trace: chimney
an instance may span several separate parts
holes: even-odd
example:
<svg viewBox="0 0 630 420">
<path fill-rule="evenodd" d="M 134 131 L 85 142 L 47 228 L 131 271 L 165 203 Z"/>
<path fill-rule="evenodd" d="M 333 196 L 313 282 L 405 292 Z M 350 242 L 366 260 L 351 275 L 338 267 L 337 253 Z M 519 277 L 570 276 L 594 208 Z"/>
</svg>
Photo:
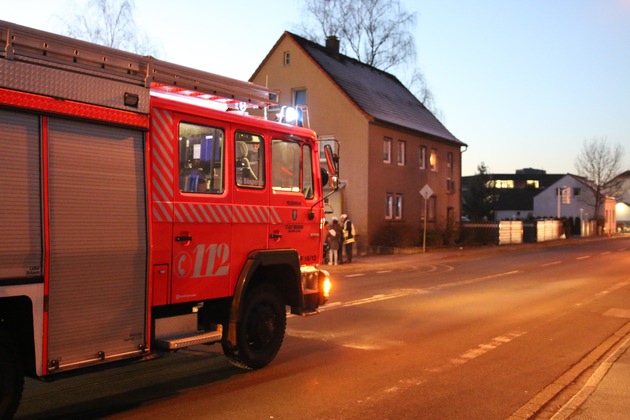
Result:
<svg viewBox="0 0 630 420">
<path fill-rule="evenodd" d="M 328 50 L 335 55 L 335 56 L 339 54 L 339 50 L 340 44 L 339 38 L 336 36 L 332 35 L 327 37 L 326 42 L 326 49 Z"/>
</svg>

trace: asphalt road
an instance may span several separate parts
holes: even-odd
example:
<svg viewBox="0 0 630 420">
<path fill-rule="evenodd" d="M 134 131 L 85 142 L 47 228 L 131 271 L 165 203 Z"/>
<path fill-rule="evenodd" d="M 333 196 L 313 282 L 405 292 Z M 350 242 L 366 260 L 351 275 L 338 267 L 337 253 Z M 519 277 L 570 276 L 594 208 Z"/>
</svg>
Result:
<svg viewBox="0 0 630 420">
<path fill-rule="evenodd" d="M 335 280 L 332 298 L 317 317 L 289 318 L 284 346 L 270 367 L 248 373 L 231 366 L 216 346 L 198 346 L 159 359 L 47 383 L 28 380 L 18 418 L 207 419 L 353 419 L 357 418 L 394 419 L 465 419 L 549 418 L 563 405 L 588 374 L 630 329 L 630 239 L 609 239 L 455 252 L 401 256 L 358 258 L 352 265 L 331 267 Z"/>
</svg>

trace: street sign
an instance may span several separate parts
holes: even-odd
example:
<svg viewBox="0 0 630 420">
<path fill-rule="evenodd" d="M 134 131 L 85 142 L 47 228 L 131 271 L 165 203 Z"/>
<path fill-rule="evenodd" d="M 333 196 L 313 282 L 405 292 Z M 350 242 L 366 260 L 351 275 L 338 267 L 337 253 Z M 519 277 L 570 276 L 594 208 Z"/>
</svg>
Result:
<svg viewBox="0 0 630 420">
<path fill-rule="evenodd" d="M 433 191 L 427 183 L 420 191 L 420 193 L 425 200 L 427 200 L 432 196 L 434 192 Z"/>
</svg>

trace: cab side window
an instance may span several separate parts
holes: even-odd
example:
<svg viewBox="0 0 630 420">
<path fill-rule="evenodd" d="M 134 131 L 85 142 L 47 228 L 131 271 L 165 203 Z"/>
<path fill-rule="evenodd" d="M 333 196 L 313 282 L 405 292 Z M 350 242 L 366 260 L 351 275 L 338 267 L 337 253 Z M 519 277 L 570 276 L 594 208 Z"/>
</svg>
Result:
<svg viewBox="0 0 630 420">
<path fill-rule="evenodd" d="M 238 130 L 235 134 L 235 141 L 234 145 L 235 151 L 235 180 L 238 187 L 245 187 L 262 188 L 265 184 L 264 141 L 262 136 Z"/>
<path fill-rule="evenodd" d="M 271 147 L 272 177 L 272 188 L 275 190 L 291 192 L 302 192 L 306 198 L 312 198 L 314 194 L 313 183 L 312 148 L 308 145 L 303 146 L 298 142 L 273 139 Z"/>
<path fill-rule="evenodd" d="M 182 122 L 179 125 L 179 183 L 180 191 L 190 193 L 222 194 L 224 190 L 224 144 L 225 134 L 223 129 L 219 128 Z"/>
</svg>

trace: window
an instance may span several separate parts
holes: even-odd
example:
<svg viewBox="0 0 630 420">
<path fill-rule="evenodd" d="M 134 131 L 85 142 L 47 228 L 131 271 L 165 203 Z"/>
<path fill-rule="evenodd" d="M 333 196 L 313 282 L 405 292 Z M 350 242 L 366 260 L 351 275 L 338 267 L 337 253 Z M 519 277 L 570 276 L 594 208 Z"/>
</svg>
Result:
<svg viewBox="0 0 630 420">
<path fill-rule="evenodd" d="M 283 57 L 283 62 L 285 66 L 290 65 L 291 61 L 291 54 L 289 51 L 285 51 Z"/>
<path fill-rule="evenodd" d="M 264 178 L 265 174 L 264 147 L 263 137 L 259 135 L 241 131 L 237 131 L 235 135 L 235 180 L 238 187 L 249 187 L 260 188 L 265 186 Z"/>
<path fill-rule="evenodd" d="M 394 219 L 397 220 L 401 220 L 402 218 L 402 204 L 403 198 L 402 194 L 396 194 L 394 198 L 394 202 L 395 206 L 394 209 Z"/>
<path fill-rule="evenodd" d="M 397 164 L 400 166 L 404 166 L 406 162 L 406 142 L 400 140 L 399 139 L 397 147 L 398 145 Z"/>
<path fill-rule="evenodd" d="M 503 188 L 513 189 L 514 187 L 514 181 L 512 180 L 492 180 L 494 181 L 489 181 L 491 189 L 492 188 L 498 188 L 505 189 Z"/>
<path fill-rule="evenodd" d="M 384 137 L 383 148 L 383 162 L 386 163 L 391 163 L 391 154 L 392 150 L 391 147 L 392 139 L 388 137 Z"/>
<path fill-rule="evenodd" d="M 272 180 L 272 188 L 277 191 L 294 192 L 298 192 L 302 191 L 306 198 L 310 199 L 314 197 L 314 183 L 312 159 L 312 149 L 310 145 L 301 146 L 301 144 L 296 142 L 277 139 L 273 139 L 271 146 Z"/>
<path fill-rule="evenodd" d="M 575 196 L 579 196 L 581 193 L 581 188 L 573 188 L 573 195 Z"/>
<path fill-rule="evenodd" d="M 538 189 L 540 186 L 539 181 L 537 180 L 527 180 L 526 183 L 527 187 L 532 188 Z"/>
<path fill-rule="evenodd" d="M 293 106 L 300 105 L 306 105 L 306 90 L 302 89 L 295 89 L 294 92 L 294 101 Z"/>
<path fill-rule="evenodd" d="M 271 158 L 272 164 L 272 185 L 273 189 L 285 191 L 300 192 L 300 147 L 298 143 L 275 139 L 272 142 Z"/>
<path fill-rule="evenodd" d="M 385 220 L 401 220 L 402 218 L 403 194 L 388 193 L 386 194 L 385 209 Z"/>
<path fill-rule="evenodd" d="M 420 146 L 419 153 L 419 168 L 422 170 L 426 169 L 426 160 L 427 150 L 426 146 Z"/>
<path fill-rule="evenodd" d="M 302 190 L 306 199 L 311 199 L 314 197 L 314 181 L 313 177 L 312 156 L 312 149 L 310 145 L 303 145 L 303 155 L 302 159 L 303 165 Z"/>
<path fill-rule="evenodd" d="M 181 192 L 220 194 L 224 191 L 223 163 L 224 157 L 224 129 L 181 122 L 179 126 L 179 184 Z"/>
<path fill-rule="evenodd" d="M 390 221 L 393 217 L 394 198 L 393 194 L 388 193 L 386 196 L 385 209 L 385 219 Z"/>
<path fill-rule="evenodd" d="M 448 178 L 452 179 L 453 177 L 453 170 L 454 172 L 453 166 L 454 156 L 452 152 L 448 152 L 447 155 L 447 164 Z"/>
<path fill-rule="evenodd" d="M 436 213 L 437 199 L 435 195 L 434 195 L 429 198 L 427 205 L 427 221 L 435 221 L 436 219 Z"/>
<path fill-rule="evenodd" d="M 437 154 L 437 150 L 435 149 L 431 149 L 431 152 L 429 160 L 430 169 L 433 171 L 437 171 L 438 169 Z"/>
</svg>

